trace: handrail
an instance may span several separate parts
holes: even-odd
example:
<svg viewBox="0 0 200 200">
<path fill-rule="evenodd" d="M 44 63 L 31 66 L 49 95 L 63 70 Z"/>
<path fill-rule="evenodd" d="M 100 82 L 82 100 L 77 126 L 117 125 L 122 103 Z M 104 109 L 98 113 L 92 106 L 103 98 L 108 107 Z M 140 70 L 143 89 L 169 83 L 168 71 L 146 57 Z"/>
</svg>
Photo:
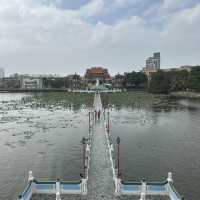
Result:
<svg viewBox="0 0 200 200">
<path fill-rule="evenodd" d="M 136 181 L 123 181 L 122 179 L 121 183 L 124 185 L 140 185 L 143 183 Z M 158 182 L 160 181 L 156 182 L 146 182 L 147 186 L 150 185 L 165 185 L 169 182 L 165 181 Z"/>
<path fill-rule="evenodd" d="M 64 184 L 81 184 L 82 181 L 80 180 L 76 180 L 78 181 L 62 181 L 59 183 Z"/>
<path fill-rule="evenodd" d="M 170 187 L 177 197 L 177 198 L 181 200 L 183 198 L 181 196 L 174 186 L 174 184 L 170 182 L 169 185 Z"/>
<path fill-rule="evenodd" d="M 24 197 L 27 193 L 31 187 L 32 185 L 32 181 L 30 181 L 23 192 L 22 192 L 21 196 Z"/>
<path fill-rule="evenodd" d="M 153 182 L 149 182 L 145 183 L 148 185 L 146 186 L 151 185 L 165 185 L 169 182 L 167 181 L 162 181 L 158 182 L 160 181 L 157 181 Z"/>
<path fill-rule="evenodd" d="M 56 181 L 50 181 L 36 180 L 34 178 L 33 182 L 37 184 L 56 184 Z"/>
<path fill-rule="evenodd" d="M 141 182 L 140 182 L 134 181 L 136 182 L 132 181 L 123 181 L 122 179 L 121 183 L 124 185 L 141 185 Z"/>
</svg>

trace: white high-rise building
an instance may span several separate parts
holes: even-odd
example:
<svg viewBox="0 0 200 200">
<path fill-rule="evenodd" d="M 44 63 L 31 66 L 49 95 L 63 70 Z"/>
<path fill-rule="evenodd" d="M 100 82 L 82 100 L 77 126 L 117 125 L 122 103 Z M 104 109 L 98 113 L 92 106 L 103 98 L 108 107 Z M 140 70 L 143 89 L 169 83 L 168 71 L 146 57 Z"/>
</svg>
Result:
<svg viewBox="0 0 200 200">
<path fill-rule="evenodd" d="M 146 61 L 146 69 L 150 70 L 149 71 L 153 70 L 151 71 L 156 71 L 160 69 L 160 53 L 158 52 L 156 53 L 155 54 L 154 52 L 153 57 L 149 57 Z"/>
<path fill-rule="evenodd" d="M 4 68 L 0 68 L 0 79 L 3 79 L 4 77 Z"/>
<path fill-rule="evenodd" d="M 143 68 L 143 72 L 149 77 L 150 77 L 151 73 L 157 72 L 160 68 L 160 59 L 161 61 L 160 56 L 160 52 L 157 52 L 153 54 L 153 57 L 148 57 L 150 58 L 146 59 L 146 66 L 147 67 Z"/>
</svg>

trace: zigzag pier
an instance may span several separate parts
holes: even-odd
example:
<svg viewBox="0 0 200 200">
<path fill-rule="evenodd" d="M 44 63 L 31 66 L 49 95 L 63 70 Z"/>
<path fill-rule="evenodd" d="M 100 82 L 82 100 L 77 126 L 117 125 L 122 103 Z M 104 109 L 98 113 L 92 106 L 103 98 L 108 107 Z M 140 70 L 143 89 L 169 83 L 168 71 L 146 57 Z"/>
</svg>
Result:
<svg viewBox="0 0 200 200">
<path fill-rule="evenodd" d="M 147 182 L 143 180 L 140 182 L 126 182 L 121 179 L 119 154 L 120 144 L 120 138 L 117 138 L 117 152 L 115 153 L 113 140 L 111 140 L 110 133 L 109 110 L 106 114 L 102 106 L 100 94 L 96 92 L 94 98 L 93 108 L 90 109 L 89 116 L 89 130 L 88 137 L 82 139 L 83 151 L 83 167 L 80 180 L 74 181 L 63 181 L 58 179 L 55 181 L 40 181 L 34 178 L 33 174 L 30 170 L 29 174 L 27 186 L 20 196 L 18 200 L 39 200 L 54 199 L 58 200 L 73 199 L 102 200 L 124 200 L 128 199 L 139 200 L 183 200 L 183 199 L 176 190 L 174 186 L 171 172 L 169 172 L 166 180 L 162 182 Z"/>
</svg>

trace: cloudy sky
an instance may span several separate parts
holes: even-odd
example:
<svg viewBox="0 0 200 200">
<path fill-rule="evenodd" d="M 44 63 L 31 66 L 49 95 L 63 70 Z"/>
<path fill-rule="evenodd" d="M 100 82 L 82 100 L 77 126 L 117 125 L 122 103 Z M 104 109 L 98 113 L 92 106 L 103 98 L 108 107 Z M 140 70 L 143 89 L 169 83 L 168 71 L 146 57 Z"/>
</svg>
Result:
<svg viewBox="0 0 200 200">
<path fill-rule="evenodd" d="M 76 72 L 83 74 L 86 68 L 93 66 L 102 66 L 107 67 L 112 74 L 119 72 L 138 70 L 142 68 L 145 64 L 145 58 L 151 56 L 154 51 L 160 51 L 162 58 L 162 68 L 171 67 L 187 64 L 200 64 L 200 0 L 0 0 L 0 67 L 4 67 L 7 74 L 16 73 L 47 73 L 67 74 Z"/>
</svg>

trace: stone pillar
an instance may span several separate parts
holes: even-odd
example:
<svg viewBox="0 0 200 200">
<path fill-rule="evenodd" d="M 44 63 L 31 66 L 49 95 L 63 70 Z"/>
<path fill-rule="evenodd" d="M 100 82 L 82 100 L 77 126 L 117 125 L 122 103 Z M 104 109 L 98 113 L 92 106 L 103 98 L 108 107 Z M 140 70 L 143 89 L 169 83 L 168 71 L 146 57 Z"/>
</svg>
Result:
<svg viewBox="0 0 200 200">
<path fill-rule="evenodd" d="M 141 193 L 140 200 L 145 200 L 145 193 Z"/>
<path fill-rule="evenodd" d="M 173 183 L 173 181 L 172 172 L 169 172 L 168 175 L 167 179 L 168 183 Z"/>
<path fill-rule="evenodd" d="M 140 200 L 145 200 L 146 192 L 147 188 L 147 184 L 146 184 L 145 180 L 142 180 L 141 191 L 141 196 Z"/>
<path fill-rule="evenodd" d="M 56 193 L 56 200 L 61 200 L 60 193 Z"/>
<path fill-rule="evenodd" d="M 34 180 L 33 173 L 32 171 L 29 171 L 28 180 L 29 182 Z"/>
<path fill-rule="evenodd" d="M 87 179 L 82 179 L 81 186 L 81 194 L 83 195 L 87 195 Z"/>
<path fill-rule="evenodd" d="M 116 195 L 120 195 L 121 193 L 121 179 L 119 178 L 115 178 L 115 193 Z"/>
<path fill-rule="evenodd" d="M 60 191 L 61 193 L 60 188 L 60 181 L 61 180 L 57 179 L 56 184 L 56 200 L 61 200 L 60 195 Z"/>
</svg>

